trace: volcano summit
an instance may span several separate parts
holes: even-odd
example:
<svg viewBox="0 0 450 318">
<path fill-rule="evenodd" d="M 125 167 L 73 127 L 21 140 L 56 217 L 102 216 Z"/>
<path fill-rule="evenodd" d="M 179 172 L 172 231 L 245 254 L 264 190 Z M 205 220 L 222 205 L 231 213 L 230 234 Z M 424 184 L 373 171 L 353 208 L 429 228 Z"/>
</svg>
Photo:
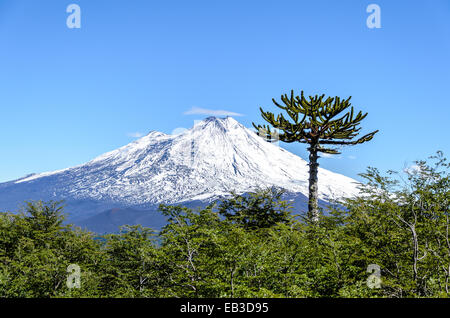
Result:
<svg viewBox="0 0 450 318">
<path fill-rule="evenodd" d="M 298 196 L 304 199 L 308 194 L 308 165 L 306 161 L 274 144 L 268 142 L 230 117 L 222 118 L 209 117 L 179 135 L 169 135 L 154 131 L 139 139 L 116 150 L 104 154 L 82 165 L 57 171 L 30 175 L 20 179 L 0 184 L 0 211 L 14 210 L 26 200 L 65 200 L 69 220 L 83 225 L 86 220 L 96 219 L 95 223 L 108 222 L 106 215 L 120 214 L 129 218 L 133 215 L 144 215 L 143 212 L 153 210 L 161 203 L 172 204 L 186 204 L 210 202 L 227 195 L 231 192 L 244 193 L 260 188 L 275 187 L 286 189 L 293 197 Z M 325 201 L 354 195 L 358 192 L 356 180 L 319 168 L 319 199 Z"/>
</svg>

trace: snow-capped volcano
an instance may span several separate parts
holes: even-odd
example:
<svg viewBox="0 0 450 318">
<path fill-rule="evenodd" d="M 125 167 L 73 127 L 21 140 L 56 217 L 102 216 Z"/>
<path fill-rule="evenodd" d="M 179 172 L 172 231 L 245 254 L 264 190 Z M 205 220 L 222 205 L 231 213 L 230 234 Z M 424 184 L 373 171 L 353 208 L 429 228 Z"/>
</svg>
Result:
<svg viewBox="0 0 450 318">
<path fill-rule="evenodd" d="M 62 170 L 32 175 L 18 180 L 0 184 L 0 209 L 13 209 L 18 203 L 31 199 L 57 200 L 63 199 L 69 202 L 91 202 L 110 207 L 143 207 L 163 203 L 176 203 L 196 200 L 209 201 L 227 195 L 231 192 L 244 193 L 259 188 L 275 186 L 296 193 L 308 194 L 308 166 L 306 161 L 274 144 L 266 141 L 231 117 L 223 118 L 209 117 L 179 135 L 169 135 L 154 131 L 139 139 L 116 150 L 104 154 L 82 165 Z M 351 196 L 357 193 L 357 182 L 351 178 L 319 168 L 319 198 L 326 201 L 332 198 Z"/>
</svg>

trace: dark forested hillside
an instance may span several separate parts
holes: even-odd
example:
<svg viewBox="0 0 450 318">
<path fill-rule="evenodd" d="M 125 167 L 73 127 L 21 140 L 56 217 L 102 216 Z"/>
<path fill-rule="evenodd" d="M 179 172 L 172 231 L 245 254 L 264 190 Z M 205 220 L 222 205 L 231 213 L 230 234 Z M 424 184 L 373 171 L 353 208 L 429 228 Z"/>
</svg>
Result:
<svg viewBox="0 0 450 318">
<path fill-rule="evenodd" d="M 370 168 L 362 175 L 367 181 L 360 196 L 344 202 L 317 223 L 293 216 L 304 212 L 293 210 L 287 202 L 282 201 L 278 191 L 266 190 L 245 198 L 236 196 L 218 205 L 196 210 L 180 206 L 160 206 L 160 211 L 169 220 L 160 232 L 138 226 L 124 226 L 120 234 L 112 234 L 100 237 L 63 223 L 63 209 L 55 202 L 30 202 L 21 214 L 1 213 L 0 218 L 0 297 L 448 297 L 450 293 L 449 187 L 448 164 L 442 154 L 438 153 L 427 162 L 419 160 L 414 167 L 403 172 L 383 175 L 375 168 Z"/>
</svg>

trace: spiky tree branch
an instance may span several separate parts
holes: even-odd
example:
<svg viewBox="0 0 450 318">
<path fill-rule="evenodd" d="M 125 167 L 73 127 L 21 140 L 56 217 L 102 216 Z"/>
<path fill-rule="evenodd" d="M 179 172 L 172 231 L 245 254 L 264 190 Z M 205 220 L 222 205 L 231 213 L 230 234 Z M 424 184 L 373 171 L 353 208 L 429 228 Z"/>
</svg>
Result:
<svg viewBox="0 0 450 318">
<path fill-rule="evenodd" d="M 270 125 L 253 125 L 259 132 L 263 131 L 269 136 L 273 135 L 270 126 L 280 131 L 278 139 L 286 143 L 297 142 L 308 144 L 310 173 L 309 188 L 309 214 L 313 221 L 317 221 L 319 216 L 317 198 L 317 189 L 318 153 L 337 154 L 341 153 L 335 148 L 322 146 L 325 145 L 352 145 L 361 144 L 371 140 L 378 130 L 369 133 L 355 140 L 361 130 L 360 123 L 367 115 L 360 111 L 356 113 L 350 102 L 351 97 L 344 99 L 337 97 L 329 97 L 325 98 L 325 94 L 305 97 L 303 90 L 300 96 L 295 96 L 293 89 L 289 97 L 286 93 L 281 96 L 281 104 L 274 99 L 271 99 L 275 105 L 286 112 L 287 118 L 281 113 L 275 118 L 274 114 L 260 109 L 262 117 Z"/>
</svg>

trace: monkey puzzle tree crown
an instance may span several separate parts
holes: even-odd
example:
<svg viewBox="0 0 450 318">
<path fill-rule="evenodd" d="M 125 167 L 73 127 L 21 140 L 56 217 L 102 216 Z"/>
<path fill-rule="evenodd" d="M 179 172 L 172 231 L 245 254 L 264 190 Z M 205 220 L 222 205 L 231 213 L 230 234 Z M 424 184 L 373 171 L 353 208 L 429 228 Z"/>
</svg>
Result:
<svg viewBox="0 0 450 318">
<path fill-rule="evenodd" d="M 292 89 L 290 98 L 287 94 L 281 96 L 281 100 L 284 105 L 279 104 L 275 99 L 272 99 L 273 103 L 278 107 L 286 111 L 292 121 L 290 121 L 281 114 L 277 115 L 276 120 L 273 113 L 264 111 L 260 108 L 262 116 L 267 122 L 275 128 L 280 130 L 279 136 L 279 140 L 290 143 L 295 142 L 306 143 L 315 148 L 316 151 L 331 154 L 338 154 L 340 153 L 337 149 L 324 147 L 321 145 L 354 145 L 363 143 L 371 140 L 378 130 L 374 131 L 363 136 L 356 140 L 351 140 L 359 134 L 361 127 L 358 127 L 363 119 L 368 115 L 360 111 L 355 115 L 354 109 L 350 102 L 351 97 L 342 101 L 339 97 L 327 97 L 325 100 L 325 95 L 309 96 L 309 100 L 305 98 L 303 91 L 301 92 L 301 96 L 294 96 L 294 92 Z M 258 126 L 253 123 L 253 126 L 260 131 L 265 131 L 268 135 L 272 135 L 269 125 Z M 349 111 L 338 117 L 339 114 L 350 107 Z"/>
<path fill-rule="evenodd" d="M 278 139 L 287 143 L 296 142 L 305 143 L 309 144 L 309 188 L 308 213 L 311 220 L 316 223 L 319 221 L 318 192 L 318 153 L 339 154 L 340 152 L 334 148 L 329 148 L 329 145 L 354 145 L 363 143 L 371 140 L 378 130 L 363 136 L 358 139 L 353 140 L 359 133 L 361 129 L 359 126 L 361 122 L 367 115 L 359 111 L 356 115 L 350 101 L 351 97 L 343 101 L 338 97 L 329 97 L 325 99 L 325 95 L 317 96 L 313 97 L 309 95 L 309 100 L 304 97 L 303 90 L 300 97 L 295 95 L 291 90 L 291 96 L 284 95 L 280 96 L 284 106 L 272 99 L 276 106 L 286 111 L 292 122 L 285 118 L 283 114 L 279 114 L 276 119 L 273 113 L 264 111 L 260 108 L 263 117 L 270 125 L 279 130 Z M 253 125 L 261 134 L 272 137 L 273 135 L 269 125 L 257 126 L 253 122 Z M 342 113 L 350 107 L 350 110 L 343 114 Z"/>
</svg>

